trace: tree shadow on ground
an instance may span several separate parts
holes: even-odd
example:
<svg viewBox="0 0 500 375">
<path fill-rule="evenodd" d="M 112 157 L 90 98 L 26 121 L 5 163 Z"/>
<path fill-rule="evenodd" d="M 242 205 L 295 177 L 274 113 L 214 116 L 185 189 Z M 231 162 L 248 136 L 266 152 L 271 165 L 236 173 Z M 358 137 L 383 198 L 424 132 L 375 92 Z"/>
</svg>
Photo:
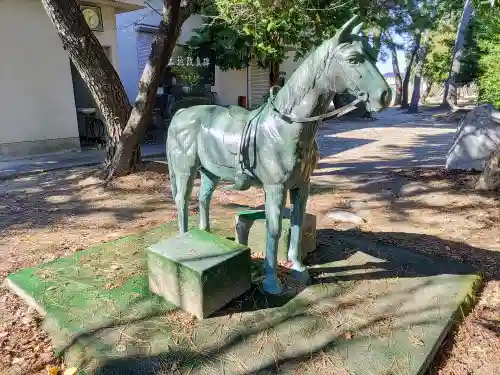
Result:
<svg viewBox="0 0 500 375">
<path fill-rule="evenodd" d="M 440 238 L 436 236 L 416 233 L 394 232 L 367 232 L 357 229 L 345 231 L 337 231 L 333 229 L 317 229 L 317 249 L 306 258 L 306 262 L 310 265 L 317 265 L 344 260 L 351 256 L 358 250 L 375 257 L 383 259 L 383 263 L 378 262 L 366 264 L 368 270 L 371 267 L 384 268 L 384 270 L 362 276 L 367 279 L 392 277 L 401 271 L 401 265 L 405 266 L 403 274 L 397 277 L 415 277 L 430 276 L 442 274 L 469 274 L 473 269 L 477 273 L 481 272 L 486 279 L 493 280 L 500 280 L 500 253 L 493 251 L 472 246 L 465 243 Z M 426 255 L 426 258 L 414 257 L 414 254 Z M 341 280 L 350 276 L 340 276 L 335 280 Z M 326 251 L 325 249 L 334 248 L 339 250 L 333 251 Z M 404 249 L 398 252 L 398 248 Z M 455 262 L 449 263 L 450 259 Z M 344 271 L 340 268 L 338 272 Z M 411 265 L 411 268 L 405 267 Z"/>
<path fill-rule="evenodd" d="M 413 144 L 405 146 L 386 145 L 388 152 L 366 157 L 362 160 L 345 161 L 326 158 L 319 162 L 312 178 L 311 195 L 347 191 L 351 196 L 361 195 L 365 201 L 378 206 L 386 205 L 390 214 L 389 220 L 401 222 L 409 219 L 411 214 L 419 210 L 434 211 L 441 214 L 463 214 L 468 210 L 490 210 L 496 206 L 495 202 L 499 196 L 499 192 L 477 191 L 473 188 L 478 175 L 454 171 L 446 171 L 443 167 L 447 150 L 452 141 L 450 134 L 440 134 L 438 135 L 416 135 Z M 488 199 L 481 200 L 473 197 L 483 197 Z M 390 150 L 396 150 L 393 158 Z M 444 199 L 432 199 L 437 195 Z M 332 207 L 322 210 L 326 213 Z M 467 198 L 460 202 L 461 197 Z"/>
<path fill-rule="evenodd" d="M 367 332 L 368 337 L 380 338 L 385 335 L 380 329 L 390 320 L 390 331 L 404 331 L 414 326 L 434 324 L 431 311 L 445 307 L 432 304 L 400 310 L 394 306 L 403 306 L 417 295 L 421 295 L 432 282 L 426 277 L 440 275 L 469 275 L 474 271 L 468 264 L 421 256 L 416 252 L 393 245 L 383 233 L 345 232 L 324 229 L 318 231 L 318 248 L 307 260 L 315 277 L 315 292 L 307 293 L 307 289 L 291 298 L 267 300 L 268 296 L 263 294 L 256 298 L 255 293 L 261 293 L 256 287 L 244 296 L 248 303 L 241 303 L 241 299 L 234 301 L 212 317 L 198 324 L 225 327 L 226 333 L 221 339 L 208 340 L 209 344 L 194 344 L 181 348 L 170 343 L 165 345 L 172 349 L 145 353 L 126 353 L 113 357 L 105 356 L 101 358 L 96 374 L 107 375 L 187 373 L 203 367 L 215 373 L 223 373 L 225 367 L 228 373 L 251 374 L 272 374 L 298 371 L 302 373 L 334 373 L 339 371 L 338 349 L 344 345 L 362 344 L 367 339 L 359 332 Z M 372 294 L 364 296 L 358 294 L 356 285 L 365 285 L 371 281 L 400 280 L 401 286 L 405 279 L 411 282 L 395 291 L 371 290 Z M 126 335 L 140 338 L 144 342 L 155 340 L 155 332 L 145 329 L 139 324 L 133 327 L 125 325 L 114 329 L 126 331 Z M 369 307 L 370 298 L 389 298 L 394 302 L 380 310 Z M 470 247 L 469 252 L 479 253 L 500 264 L 497 253 Z M 280 337 L 291 330 L 295 341 L 288 347 L 276 339 L 278 331 Z M 355 311 L 365 311 L 369 314 L 355 323 L 344 321 Z M 445 246 L 453 244 L 432 236 L 422 236 L 421 242 L 432 242 Z M 101 333 L 94 333 L 85 339 L 86 345 L 93 345 Z M 329 331 L 318 323 L 326 319 L 335 329 Z M 301 330 L 308 322 L 314 325 L 306 334 Z M 270 353 L 268 345 L 278 351 Z M 372 259 L 358 264 L 359 259 Z M 302 345 L 303 341 L 311 342 L 306 347 Z M 418 235 L 414 235 L 413 241 L 418 241 Z M 403 238 L 409 234 L 399 233 Z M 360 252 L 364 254 L 364 258 L 359 258 Z M 323 288 L 328 291 L 322 295 Z"/>
<path fill-rule="evenodd" d="M 415 141 L 410 145 L 400 146 L 396 144 L 385 145 L 378 155 L 366 155 L 363 160 L 354 160 L 351 162 L 342 161 L 336 162 L 335 160 L 319 162 L 313 176 L 339 175 L 344 176 L 357 176 L 367 178 L 372 176 L 376 176 L 388 171 L 401 168 L 422 167 L 435 167 L 444 166 L 446 155 L 452 140 L 452 136 L 449 133 L 429 135 L 425 134 L 415 136 Z M 322 157 L 327 158 L 331 156 L 327 150 L 322 151 Z M 333 168 L 335 170 L 326 170 Z"/>
<path fill-rule="evenodd" d="M 5 231 L 12 229 L 42 229 L 69 219 L 73 221 L 77 218 L 90 218 L 85 224 L 112 226 L 139 218 L 146 214 L 158 212 L 174 213 L 175 209 L 168 183 L 168 169 L 161 163 L 148 162 L 133 175 L 124 177 L 104 186 L 97 176 L 98 172 L 93 168 L 78 168 L 28 176 L 17 179 L 0 182 L 0 230 Z M 197 204 L 193 196 L 190 202 L 190 210 Z M 77 226 L 70 222 L 67 227 L 81 228 L 81 222 Z M 90 219 L 93 215 L 97 216 L 95 220 Z M 199 186 L 197 180 L 195 189 Z"/>
</svg>

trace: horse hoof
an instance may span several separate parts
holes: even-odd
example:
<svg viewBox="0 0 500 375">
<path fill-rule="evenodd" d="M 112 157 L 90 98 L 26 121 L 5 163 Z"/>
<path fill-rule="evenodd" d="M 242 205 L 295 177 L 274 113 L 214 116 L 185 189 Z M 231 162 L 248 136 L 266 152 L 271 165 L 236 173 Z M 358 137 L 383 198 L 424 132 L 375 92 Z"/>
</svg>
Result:
<svg viewBox="0 0 500 375">
<path fill-rule="evenodd" d="M 308 271 L 306 267 L 304 270 L 296 270 L 292 269 L 291 271 L 291 275 L 292 279 L 296 281 L 301 283 L 306 284 L 310 281 L 310 276 Z"/>
<path fill-rule="evenodd" d="M 266 293 L 276 295 L 283 293 L 283 288 L 281 282 L 278 278 L 272 278 L 266 277 L 263 282 L 263 289 Z"/>
</svg>

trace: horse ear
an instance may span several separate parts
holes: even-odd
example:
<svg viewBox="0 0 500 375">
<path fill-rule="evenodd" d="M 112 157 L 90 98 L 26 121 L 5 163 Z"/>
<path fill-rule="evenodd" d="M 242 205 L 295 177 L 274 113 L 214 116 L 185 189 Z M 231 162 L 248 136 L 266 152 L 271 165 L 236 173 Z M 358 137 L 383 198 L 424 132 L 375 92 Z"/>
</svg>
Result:
<svg viewBox="0 0 500 375">
<path fill-rule="evenodd" d="M 351 32 L 352 35 L 357 35 L 355 36 L 359 35 L 360 32 L 363 26 L 363 22 L 360 23 L 353 28 Z"/>
<path fill-rule="evenodd" d="M 352 28 L 355 23 L 359 18 L 359 16 L 355 15 L 342 26 L 337 32 L 333 39 L 336 43 L 336 45 L 346 42 L 351 41 L 350 37 Z"/>
</svg>

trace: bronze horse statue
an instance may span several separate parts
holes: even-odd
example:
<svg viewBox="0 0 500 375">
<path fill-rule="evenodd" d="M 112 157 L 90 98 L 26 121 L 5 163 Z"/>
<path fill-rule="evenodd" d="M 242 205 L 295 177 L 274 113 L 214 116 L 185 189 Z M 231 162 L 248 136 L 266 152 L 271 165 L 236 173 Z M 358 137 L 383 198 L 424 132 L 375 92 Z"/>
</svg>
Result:
<svg viewBox="0 0 500 375">
<path fill-rule="evenodd" d="M 209 230 L 209 205 L 214 190 L 221 179 L 234 182 L 234 188 L 244 190 L 252 186 L 264 187 L 265 195 L 265 207 L 267 239 L 263 288 L 267 293 L 276 294 L 282 293 L 282 285 L 276 275 L 277 267 L 277 246 L 282 230 L 282 219 L 287 192 L 290 191 L 291 211 L 291 235 L 288 257 L 292 264 L 291 277 L 304 283 L 309 280 L 309 274 L 300 254 L 301 230 L 309 191 L 310 179 L 319 157 L 315 136 L 322 119 L 354 108 L 354 103 L 364 102 L 368 110 L 374 112 L 386 108 L 391 100 L 391 90 L 376 66 L 374 54 L 365 38 L 358 36 L 362 25 L 353 27 L 358 17 L 353 17 L 330 39 L 324 42 L 304 60 L 281 89 L 259 108 L 251 111 L 235 106 L 227 108 L 214 105 L 195 106 L 180 110 L 173 117 L 169 127 L 166 147 L 172 188 L 172 193 L 177 209 L 180 234 L 188 230 L 188 202 L 197 172 L 201 173 L 201 185 L 198 193 L 200 220 L 199 226 L 203 230 Z M 357 98 L 352 104 L 330 113 L 325 113 L 335 93 L 347 93 Z"/>
</svg>

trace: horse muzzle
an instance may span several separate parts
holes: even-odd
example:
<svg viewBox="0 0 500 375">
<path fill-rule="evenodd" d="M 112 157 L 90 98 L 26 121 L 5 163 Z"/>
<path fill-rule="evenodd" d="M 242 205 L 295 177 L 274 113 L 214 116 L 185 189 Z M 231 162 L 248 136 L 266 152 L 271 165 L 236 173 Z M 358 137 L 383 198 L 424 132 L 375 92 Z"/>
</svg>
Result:
<svg viewBox="0 0 500 375">
<path fill-rule="evenodd" d="M 367 108 L 370 112 L 377 112 L 386 108 L 391 104 L 392 98 L 392 94 L 390 88 L 389 90 L 385 89 L 386 90 L 380 90 L 376 92 L 373 96 L 369 94 L 363 92 L 359 94 L 359 98 L 363 99 L 365 101 Z"/>
</svg>

